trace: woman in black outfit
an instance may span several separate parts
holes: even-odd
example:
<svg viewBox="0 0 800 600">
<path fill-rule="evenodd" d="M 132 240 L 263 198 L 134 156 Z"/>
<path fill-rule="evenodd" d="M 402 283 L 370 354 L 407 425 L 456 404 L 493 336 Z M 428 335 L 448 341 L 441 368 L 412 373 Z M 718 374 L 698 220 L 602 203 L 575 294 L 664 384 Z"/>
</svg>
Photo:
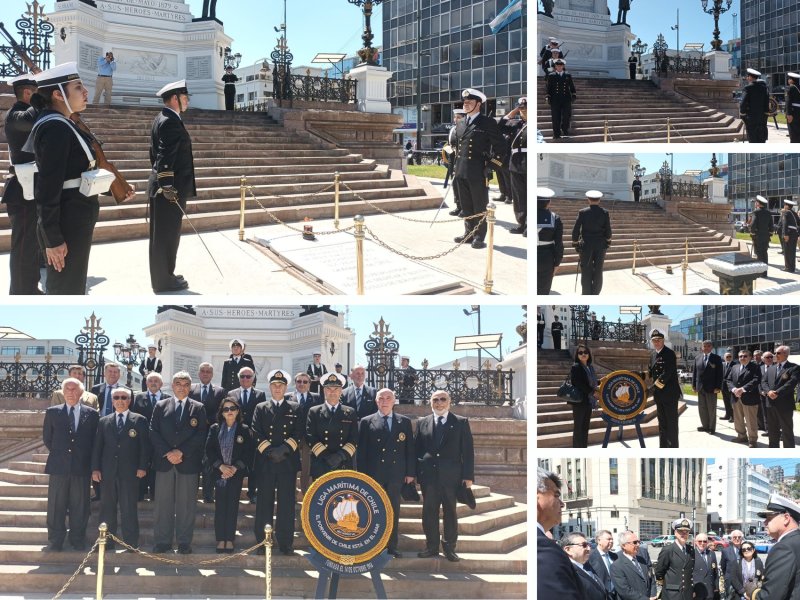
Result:
<svg viewBox="0 0 800 600">
<path fill-rule="evenodd" d="M 254 446 L 250 428 L 243 423 L 239 402 L 228 396 L 220 405 L 217 416 L 217 422 L 211 426 L 206 443 L 206 457 L 216 477 L 215 486 L 215 534 L 217 542 L 217 553 L 233 553 L 236 531 L 242 482 L 254 455 Z"/>
<path fill-rule="evenodd" d="M 764 576 L 764 566 L 762 561 L 759 557 L 753 543 L 745 541 L 741 547 L 741 556 L 737 562 L 730 567 L 731 571 L 731 592 L 729 598 L 731 600 L 739 600 L 751 598 L 753 591 L 759 587 Z"/>
<path fill-rule="evenodd" d="M 582 402 L 572 404 L 574 422 L 573 437 L 573 448 L 584 448 L 588 446 L 588 435 L 592 411 L 593 399 L 598 388 L 598 379 L 595 373 L 589 348 L 584 345 L 578 345 L 570 373 L 571 384 L 582 394 Z"/>
</svg>

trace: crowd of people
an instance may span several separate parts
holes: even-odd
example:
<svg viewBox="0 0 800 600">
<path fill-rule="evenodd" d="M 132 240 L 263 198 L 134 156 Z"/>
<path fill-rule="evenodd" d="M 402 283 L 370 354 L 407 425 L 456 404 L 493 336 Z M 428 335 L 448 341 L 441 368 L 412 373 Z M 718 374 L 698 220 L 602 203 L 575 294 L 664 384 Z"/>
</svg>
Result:
<svg viewBox="0 0 800 600">
<path fill-rule="evenodd" d="M 118 363 L 105 363 L 103 381 L 88 392 L 84 387 L 85 368 L 73 365 L 44 415 L 43 440 L 49 452 L 45 473 L 49 474 L 47 516 L 48 552 L 62 551 L 67 540 L 75 550 L 87 549 L 86 534 L 92 499 L 100 502 L 99 521 L 108 523 L 109 532 L 136 549 L 140 540 L 138 504 L 148 497 L 153 503 L 153 553 L 170 553 L 191 554 L 200 475 L 204 500 L 215 504 L 214 526 L 218 553 L 233 553 L 236 539 L 238 512 L 246 478 L 248 500 L 256 505 L 253 534 L 256 542 L 263 542 L 265 524 L 273 525 L 278 551 L 288 556 L 294 553 L 296 487 L 306 490 L 314 479 L 337 469 L 356 469 L 374 478 L 386 491 L 394 511 L 393 531 L 387 547 L 391 556 L 402 557 L 397 543 L 401 495 L 412 500 L 419 482 L 423 496 L 422 521 L 426 544 L 420 558 L 438 557 L 441 548 L 448 561 L 458 561 L 456 497 L 469 496 L 474 477 L 473 440 L 468 420 L 451 412 L 451 398 L 445 390 L 434 391 L 430 399 L 432 414 L 420 418 L 413 429 L 411 420 L 395 411 L 398 401 L 390 388 L 376 390 L 365 383 L 365 367 L 358 365 L 351 370 L 349 386 L 339 372 L 321 373 L 311 365 L 294 376 L 294 391 L 288 393 L 290 375 L 280 368 L 269 373 L 267 392 L 255 388 L 255 371 L 240 339 L 232 341 L 232 353 L 222 370 L 235 376 L 223 386 L 212 383 L 215 367 L 206 361 L 199 366 L 197 384 L 187 371 L 175 372 L 170 381 L 171 394 L 165 393 L 161 373 L 148 369 L 145 392 L 136 393 L 119 383 L 121 371 Z M 90 478 L 95 484 L 95 498 L 90 498 Z M 439 527 L 439 511 L 443 510 L 443 532 Z M 312 381 L 321 392 L 311 392 Z"/>
<path fill-rule="evenodd" d="M 800 505 L 788 498 L 775 494 L 771 495 L 764 511 L 757 513 L 774 542 L 765 560 L 761 559 L 753 542 L 744 540 L 743 531 L 735 530 L 729 534 L 730 545 L 722 549 L 719 560 L 707 533 L 696 532 L 692 541 L 693 523 L 682 517 L 670 523 L 675 540 L 661 549 L 655 562 L 635 531 L 626 528 L 617 535 L 616 552 L 613 533 L 605 529 L 597 531 L 593 549 L 586 535 L 578 530 L 565 533 L 557 543 L 551 531 L 561 524 L 562 509 L 566 506 L 561 498 L 562 481 L 557 474 L 538 467 L 537 475 L 537 597 L 576 600 L 750 600 L 789 600 L 800 597 L 800 565 L 797 560 L 800 550 Z"/>
</svg>

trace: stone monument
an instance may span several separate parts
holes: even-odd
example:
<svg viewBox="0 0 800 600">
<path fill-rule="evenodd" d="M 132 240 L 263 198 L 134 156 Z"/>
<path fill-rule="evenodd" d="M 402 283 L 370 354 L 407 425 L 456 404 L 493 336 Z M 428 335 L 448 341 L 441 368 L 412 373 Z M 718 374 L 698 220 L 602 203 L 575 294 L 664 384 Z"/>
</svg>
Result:
<svg viewBox="0 0 800 600">
<path fill-rule="evenodd" d="M 633 201 L 631 187 L 634 175 L 633 167 L 638 163 L 633 154 L 573 154 L 539 154 L 537 185 L 553 189 L 559 198 L 584 199 L 586 190 L 595 189 L 604 193 L 604 201 L 622 200 Z"/>
<path fill-rule="evenodd" d="M 144 334 L 162 348 L 161 355 L 165 384 L 168 388 L 171 375 L 180 370 L 187 370 L 195 380 L 199 363 L 206 361 L 214 365 L 214 383 L 220 383 L 223 362 L 229 358 L 229 340 L 240 336 L 246 343 L 246 352 L 252 355 L 256 368 L 259 389 L 267 389 L 266 376 L 273 369 L 284 369 L 293 375 L 299 371 L 305 371 L 315 351 L 322 353 L 322 361 L 331 372 L 336 362 L 341 362 L 347 368 L 353 366 L 355 357 L 355 334 L 344 326 L 344 315 L 326 308 L 309 310 L 301 306 L 250 306 L 211 305 L 194 307 L 193 313 L 172 306 L 156 315 L 155 323 L 144 328 Z"/>
<path fill-rule="evenodd" d="M 538 48 L 542 48 L 550 37 L 554 37 L 563 42 L 562 50 L 566 55 L 567 70 L 575 77 L 629 78 L 628 59 L 631 53 L 631 44 L 636 38 L 626 23 L 612 23 L 607 0 L 558 0 L 552 12 L 552 16 L 542 13 L 537 14 L 538 25 L 537 34 Z"/>
<path fill-rule="evenodd" d="M 665 344 L 671 348 L 673 345 L 670 340 L 670 332 L 669 328 L 672 322 L 671 318 L 658 310 L 655 312 L 651 312 L 642 319 L 642 322 L 645 328 L 646 343 L 650 348 L 650 335 L 653 330 L 656 329 L 663 333 L 665 338 Z"/>
<path fill-rule="evenodd" d="M 222 24 L 216 19 L 193 19 L 188 3 L 183 0 L 97 0 L 93 5 L 77 0 L 63 0 L 56 3 L 53 12 L 48 15 L 57 32 L 54 48 L 54 64 L 76 60 L 85 85 L 93 92 L 97 73 L 97 58 L 109 51 L 113 51 L 117 64 L 113 83 L 112 104 L 155 106 L 161 103 L 154 93 L 167 83 L 185 78 L 191 94 L 191 107 L 210 109 L 224 109 L 224 101 L 222 76 L 224 72 L 224 48 L 231 46 L 232 38 L 225 34 Z"/>
</svg>

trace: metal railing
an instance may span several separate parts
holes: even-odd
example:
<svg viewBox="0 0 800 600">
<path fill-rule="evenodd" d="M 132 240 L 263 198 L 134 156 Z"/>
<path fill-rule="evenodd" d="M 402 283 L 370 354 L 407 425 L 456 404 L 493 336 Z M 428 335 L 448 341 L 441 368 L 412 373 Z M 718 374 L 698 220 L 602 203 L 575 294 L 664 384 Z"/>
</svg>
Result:
<svg viewBox="0 0 800 600">
<path fill-rule="evenodd" d="M 645 343 L 645 325 L 639 321 L 624 323 L 621 318 L 616 321 L 606 321 L 605 317 L 592 320 L 585 311 L 573 310 L 571 333 L 572 343 L 576 344 L 582 340 L 602 341 L 631 342 L 641 344 Z"/>
<path fill-rule="evenodd" d="M 74 363 L 62 362 L 55 363 L 50 361 L 48 355 L 43 362 L 24 362 L 17 360 L 10 362 L 0 361 L 0 398 L 49 398 L 54 390 L 61 388 L 61 382 L 68 377 L 69 366 Z"/>
<path fill-rule="evenodd" d="M 350 104 L 357 103 L 357 79 L 333 79 L 326 77 L 318 77 L 307 75 L 290 75 L 281 80 L 280 84 L 274 86 L 273 97 L 279 100 L 287 99 L 322 102 L 334 102 Z"/>
</svg>

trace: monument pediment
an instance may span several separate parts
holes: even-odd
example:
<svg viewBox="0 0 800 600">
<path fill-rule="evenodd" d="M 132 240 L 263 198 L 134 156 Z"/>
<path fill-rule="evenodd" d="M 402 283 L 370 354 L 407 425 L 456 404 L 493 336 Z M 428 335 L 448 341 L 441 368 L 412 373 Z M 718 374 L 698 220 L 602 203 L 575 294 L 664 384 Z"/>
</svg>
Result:
<svg viewBox="0 0 800 600">
<path fill-rule="evenodd" d="M 141 17 L 188 23 L 192 21 L 190 7 L 181 0 L 99 0 L 95 3 L 99 9 L 106 13 L 124 16 Z"/>
</svg>

